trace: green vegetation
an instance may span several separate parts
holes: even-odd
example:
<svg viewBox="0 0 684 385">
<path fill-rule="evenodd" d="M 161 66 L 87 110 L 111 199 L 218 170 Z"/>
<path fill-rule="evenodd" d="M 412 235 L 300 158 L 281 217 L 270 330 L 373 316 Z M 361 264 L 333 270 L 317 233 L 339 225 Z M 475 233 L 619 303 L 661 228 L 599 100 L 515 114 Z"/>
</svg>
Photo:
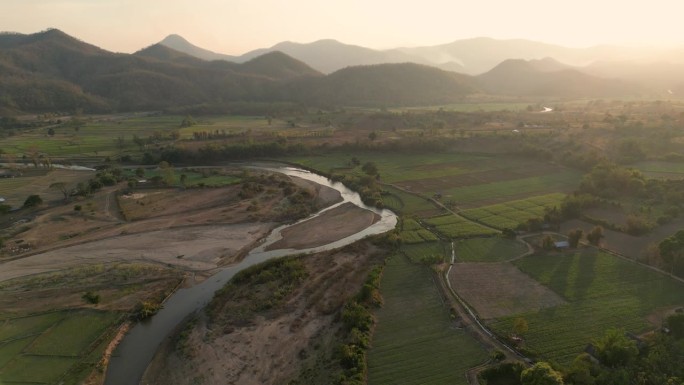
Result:
<svg viewBox="0 0 684 385">
<path fill-rule="evenodd" d="M 221 289 L 214 294 L 214 298 L 207 306 L 206 310 L 213 324 L 224 327 L 231 325 L 248 325 L 256 315 L 266 313 L 271 310 L 278 309 L 289 295 L 297 288 L 302 280 L 306 277 L 307 273 L 300 258 L 295 256 L 272 260 L 246 268 L 238 273 Z"/>
<path fill-rule="evenodd" d="M 640 333 L 660 325 L 649 325 L 644 318 L 659 309 L 684 303 L 684 285 L 661 274 L 617 257 L 591 249 L 585 249 L 573 253 L 532 255 L 515 262 L 521 270 L 566 299 L 567 304 L 528 314 L 518 314 L 491 322 L 490 326 L 501 335 L 508 335 L 516 318 L 522 316 L 528 321 L 529 327 L 524 344 L 530 353 L 543 359 L 568 364 L 581 352 L 586 344 L 597 339 L 610 327 L 622 327 L 633 333 Z"/>
<path fill-rule="evenodd" d="M 93 362 L 91 355 L 107 337 L 107 333 L 122 320 L 121 314 L 88 310 L 73 310 L 48 313 L 26 317 L 5 319 L 0 327 L 0 383 L 57 383 L 61 381 L 68 383 L 78 383 L 88 371 L 93 369 L 97 361 Z"/>
<path fill-rule="evenodd" d="M 460 214 L 469 219 L 500 229 L 508 228 L 513 229 L 533 218 L 543 218 L 546 210 L 555 207 L 559 208 L 566 194 L 555 193 L 540 196 L 536 196 L 521 200 L 508 201 L 504 203 L 476 208 L 462 211 Z"/>
<path fill-rule="evenodd" d="M 437 241 L 438 239 L 436 235 L 429 231 L 423 228 L 419 223 L 412 219 L 407 219 L 403 221 L 402 230 L 400 234 L 401 239 L 402 243 L 409 244 L 413 244 L 417 243 Z"/>
<path fill-rule="evenodd" d="M 508 181 L 504 181 L 461 187 L 451 188 L 444 190 L 444 195 L 450 197 L 460 203 L 465 203 L 474 204 L 496 200 L 500 201 L 522 196 L 532 195 L 536 195 L 540 193 L 561 191 L 568 192 L 575 188 L 579 179 L 579 175 L 576 171 L 566 170 L 539 176 L 535 176 Z"/>
<path fill-rule="evenodd" d="M 400 251 L 410 259 L 414 263 L 432 264 L 441 262 L 446 260 L 450 260 L 451 252 L 450 244 L 442 242 L 432 241 L 434 242 L 426 242 L 415 244 L 402 244 Z"/>
<path fill-rule="evenodd" d="M 445 236 L 451 238 L 471 237 L 476 236 L 497 234 L 500 232 L 470 221 L 457 215 L 449 214 L 443 216 L 427 219 L 426 223 Z"/>
<path fill-rule="evenodd" d="M 519 256 L 528 251 L 527 247 L 521 242 L 514 240 L 498 237 L 490 237 L 486 238 L 473 238 L 455 241 L 456 255 L 456 262 L 498 262 L 508 260 Z"/>
<path fill-rule="evenodd" d="M 486 360 L 488 355 L 467 332 L 456 328 L 432 280 L 432 272 L 426 267 L 410 263 L 407 259 L 400 256 L 394 256 L 387 263 L 380 286 L 384 301 L 383 307 L 376 312 L 377 324 L 368 358 L 368 383 L 381 385 L 386 384 L 467 384 L 464 374 L 467 369 Z"/>
<path fill-rule="evenodd" d="M 413 194 L 407 193 L 394 187 L 386 185 L 382 187 L 383 191 L 382 200 L 384 206 L 398 214 L 409 215 L 415 215 L 423 217 L 431 216 L 440 212 L 433 203 L 426 199 Z"/>
</svg>

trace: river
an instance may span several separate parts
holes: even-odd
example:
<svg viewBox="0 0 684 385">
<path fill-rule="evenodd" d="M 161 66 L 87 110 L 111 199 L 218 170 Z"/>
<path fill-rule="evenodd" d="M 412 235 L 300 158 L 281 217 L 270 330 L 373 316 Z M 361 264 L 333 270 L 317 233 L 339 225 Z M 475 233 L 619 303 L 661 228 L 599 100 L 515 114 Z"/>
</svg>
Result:
<svg viewBox="0 0 684 385">
<path fill-rule="evenodd" d="M 357 193 L 338 182 L 332 182 L 320 175 L 292 167 L 257 167 L 312 181 L 335 189 L 341 193 L 343 201 L 325 208 L 309 217 L 299 221 L 297 223 L 309 220 L 326 211 L 345 203 L 350 202 L 360 207 L 377 213 L 381 218 L 378 222 L 355 234 L 323 246 L 301 250 L 284 249 L 264 251 L 267 246 L 281 238 L 280 232 L 293 224 L 281 226 L 273 230 L 263 243 L 248 254 L 240 263 L 224 268 L 203 282 L 192 287 L 178 290 L 169 297 L 160 311 L 151 318 L 138 323 L 131 329 L 117 347 L 110 360 L 105 379 L 105 385 L 128 385 L 139 384 L 144 372 L 164 339 L 171 334 L 178 325 L 191 314 L 201 309 L 213 298 L 213 294 L 222 287 L 238 272 L 248 267 L 270 259 L 298 253 L 311 253 L 338 248 L 352 243 L 367 236 L 386 232 L 395 228 L 397 217 L 390 211 L 385 209 L 381 210 L 365 205 Z"/>
</svg>

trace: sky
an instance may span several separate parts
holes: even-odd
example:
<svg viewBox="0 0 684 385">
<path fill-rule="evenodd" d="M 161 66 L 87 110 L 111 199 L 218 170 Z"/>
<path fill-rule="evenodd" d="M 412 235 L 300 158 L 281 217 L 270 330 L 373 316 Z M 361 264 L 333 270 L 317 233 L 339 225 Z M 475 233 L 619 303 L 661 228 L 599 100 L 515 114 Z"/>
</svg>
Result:
<svg viewBox="0 0 684 385">
<path fill-rule="evenodd" d="M 269 47 L 283 41 L 306 43 L 322 39 L 330 39 L 377 49 L 444 44 L 461 39 L 484 36 L 502 39 L 521 38 L 574 47 L 586 47 L 598 44 L 684 46 L 681 17 L 684 12 L 684 0 L 575 0 L 571 1 L 535 0 L 311 0 L 0 0 L 0 31 L 33 33 L 49 28 L 57 28 L 79 39 L 111 51 L 131 53 L 157 42 L 170 34 L 179 34 L 195 45 L 221 53 L 237 55 L 259 48 Z"/>
</svg>

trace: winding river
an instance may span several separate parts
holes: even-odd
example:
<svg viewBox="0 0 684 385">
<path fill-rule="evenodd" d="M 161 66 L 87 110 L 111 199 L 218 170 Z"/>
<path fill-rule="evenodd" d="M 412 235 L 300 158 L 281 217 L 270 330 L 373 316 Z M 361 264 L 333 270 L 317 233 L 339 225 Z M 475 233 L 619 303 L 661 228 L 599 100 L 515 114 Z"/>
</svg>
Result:
<svg viewBox="0 0 684 385">
<path fill-rule="evenodd" d="M 335 189 L 341 193 L 343 201 L 323 209 L 315 214 L 298 222 L 303 222 L 318 216 L 322 213 L 345 203 L 350 202 L 362 208 L 377 213 L 382 218 L 377 222 L 357 233 L 337 241 L 321 246 L 304 250 L 282 249 L 265 251 L 266 247 L 281 238 L 280 232 L 293 224 L 281 226 L 273 230 L 263 243 L 252 251 L 239 263 L 222 269 L 215 275 L 192 287 L 178 290 L 168 298 L 163 307 L 156 315 L 147 320 L 137 323 L 127 334 L 117 347 L 110 361 L 105 378 L 105 385 L 125 385 L 138 384 L 160 345 L 187 316 L 201 309 L 212 299 L 214 292 L 220 289 L 238 272 L 248 267 L 270 259 L 298 253 L 311 253 L 338 248 L 352 243 L 367 236 L 387 232 L 395 227 L 397 218 L 390 210 L 381 210 L 365 205 L 357 194 L 340 183 L 332 182 L 320 175 L 292 167 L 256 167 L 308 180 Z"/>
</svg>

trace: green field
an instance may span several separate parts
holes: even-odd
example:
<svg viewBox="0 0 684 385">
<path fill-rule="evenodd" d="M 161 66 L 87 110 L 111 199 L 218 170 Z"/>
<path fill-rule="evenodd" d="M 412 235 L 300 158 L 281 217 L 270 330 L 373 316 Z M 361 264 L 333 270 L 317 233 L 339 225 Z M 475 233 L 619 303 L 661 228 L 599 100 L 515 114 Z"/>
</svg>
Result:
<svg viewBox="0 0 684 385">
<path fill-rule="evenodd" d="M 452 188 L 444 191 L 444 196 L 450 198 L 460 205 L 465 203 L 471 206 L 479 206 L 483 204 L 489 204 L 493 201 L 499 201 L 501 202 L 527 195 L 536 195 L 545 193 L 560 192 L 568 192 L 576 188 L 580 180 L 580 172 L 568 170 L 562 172 L 505 181 L 481 184 Z"/>
<path fill-rule="evenodd" d="M 346 153 L 338 152 L 333 152 L 323 156 L 301 157 L 287 159 L 291 161 L 309 167 L 326 172 L 337 169 L 346 172 L 351 171 L 362 175 L 361 167 L 350 169 L 352 157 L 356 157 L 361 163 L 372 162 L 377 165 L 383 182 L 388 183 L 393 183 L 401 181 L 446 177 L 491 169 L 504 167 L 496 157 L 487 155 L 456 153 L 406 154 L 379 152 Z M 504 166 L 511 167 L 507 162 Z M 517 163 L 524 163 L 518 159 Z"/>
<path fill-rule="evenodd" d="M 120 321 L 120 314 L 88 310 L 74 310 L 48 313 L 26 317 L 0 320 L 0 383 L 28 383 L 53 384 L 62 381 L 66 383 L 77 383 L 81 380 L 77 377 L 92 369 L 98 358 L 93 359 L 92 352 L 102 347 L 104 333 Z"/>
<path fill-rule="evenodd" d="M 426 267 L 413 264 L 403 257 L 395 256 L 389 260 L 385 268 L 380 287 L 384 300 L 384 306 L 377 311 L 377 324 L 368 358 L 368 383 L 373 385 L 394 384 L 468 384 L 464 374 L 467 369 L 485 361 L 488 356 L 483 348 L 463 330 L 457 329 L 442 301 L 433 281 L 431 271 Z"/>
<path fill-rule="evenodd" d="M 498 234 L 498 230 L 491 229 L 478 224 L 456 215 L 450 214 L 432 218 L 425 221 L 428 225 L 434 226 L 435 230 L 447 237 L 452 238 L 473 237 L 474 236 Z"/>
<path fill-rule="evenodd" d="M 385 192 L 382 196 L 383 205 L 387 208 L 398 214 L 409 215 L 415 215 L 421 217 L 431 216 L 440 213 L 440 210 L 433 203 L 426 199 L 413 194 L 407 193 L 391 186 L 382 186 Z"/>
<path fill-rule="evenodd" d="M 433 241 L 435 242 L 427 242 L 412 244 L 403 244 L 400 249 L 413 263 L 420 263 L 425 258 L 433 256 L 440 256 L 445 260 L 450 260 L 451 256 L 451 245 L 448 243 Z"/>
<path fill-rule="evenodd" d="M 684 163 L 680 162 L 652 161 L 643 161 L 636 164 L 632 167 L 642 172 L 646 177 L 660 179 L 684 179 Z"/>
<path fill-rule="evenodd" d="M 558 193 L 554 193 L 540 196 L 536 196 L 521 200 L 508 201 L 508 202 L 471 209 L 460 212 L 461 215 L 469 219 L 500 229 L 508 228 L 514 229 L 520 224 L 524 223 L 531 218 L 542 218 L 547 208 L 559 207 L 566 194 Z"/>
<path fill-rule="evenodd" d="M 520 241 L 497 237 L 490 237 L 486 238 L 475 238 L 459 240 L 455 243 L 456 262 L 499 262 L 512 259 L 519 256 L 528 251 L 527 247 Z"/>
<path fill-rule="evenodd" d="M 517 314 L 491 322 L 489 326 L 502 335 L 508 335 L 515 318 L 523 317 L 528 321 L 529 329 L 525 337 L 527 347 L 542 359 L 568 364 L 590 343 L 601 337 L 607 329 L 617 327 L 638 334 L 661 326 L 648 323 L 645 317 L 665 307 L 684 305 L 684 284 L 636 264 L 593 249 L 589 249 L 570 253 L 528 256 L 514 263 L 522 271 L 543 284 L 564 298 L 569 303 L 528 314 Z"/>
<path fill-rule="evenodd" d="M 412 219 L 405 219 L 402 224 L 402 230 L 400 234 L 402 243 L 407 244 L 413 244 L 420 243 L 428 241 L 429 242 L 436 241 L 438 240 L 437 236 L 433 233 L 425 229 L 416 221 Z"/>
</svg>

